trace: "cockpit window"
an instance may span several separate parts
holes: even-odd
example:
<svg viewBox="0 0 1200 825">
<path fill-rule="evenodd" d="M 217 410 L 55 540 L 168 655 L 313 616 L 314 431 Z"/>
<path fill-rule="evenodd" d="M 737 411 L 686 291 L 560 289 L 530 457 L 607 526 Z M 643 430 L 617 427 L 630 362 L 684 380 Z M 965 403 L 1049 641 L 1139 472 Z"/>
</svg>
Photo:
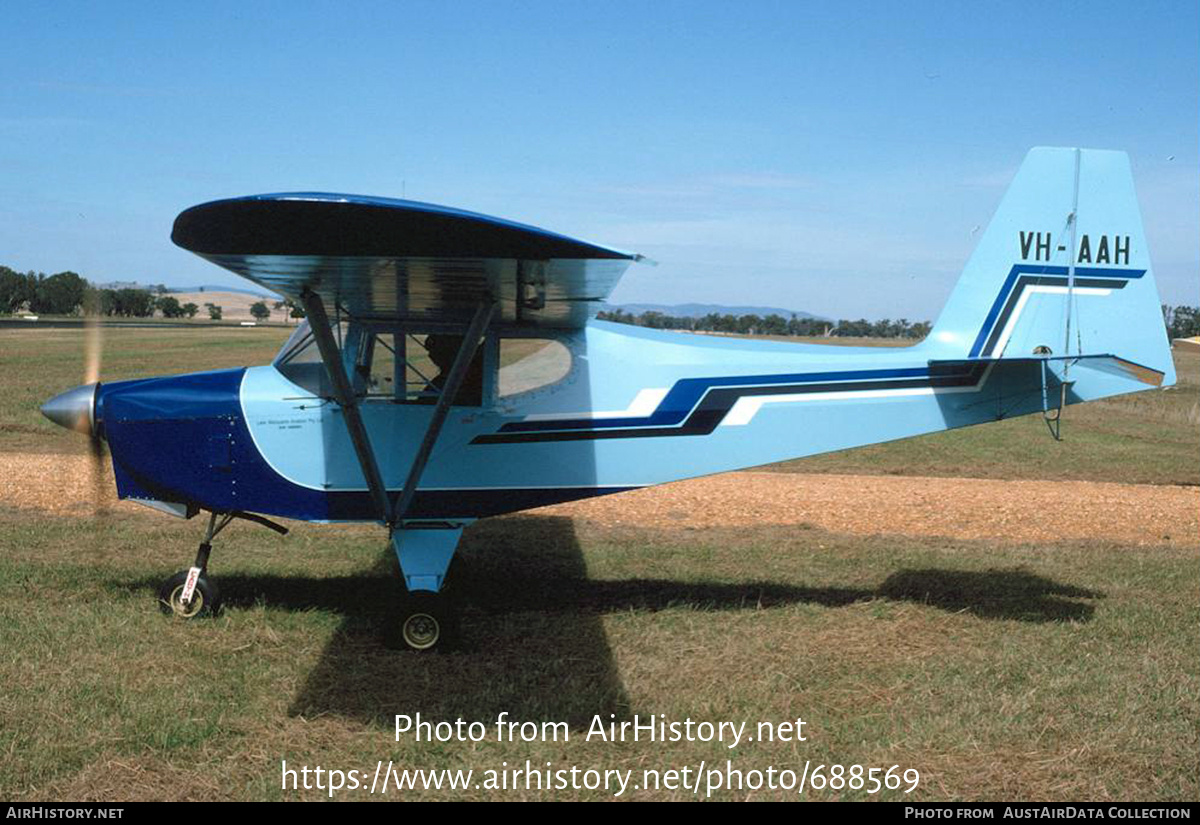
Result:
<svg viewBox="0 0 1200 825">
<path fill-rule="evenodd" d="M 439 333 L 426 335 L 421 343 L 434 371 L 423 390 L 425 395 L 433 394 L 434 398 L 440 393 L 449 376 L 465 336 Z M 483 372 L 484 350 L 481 346 L 476 352 L 468 367 L 453 403 L 460 406 L 481 406 L 483 402 Z"/>
<path fill-rule="evenodd" d="M 350 379 L 358 396 L 366 400 L 377 399 L 402 403 L 435 404 L 449 374 L 463 336 L 443 333 L 411 334 L 386 328 L 370 328 L 364 325 L 343 322 L 333 330 Z M 330 382 L 308 322 L 304 321 L 289 338 L 273 361 L 274 366 L 292 382 L 317 395 L 328 396 L 332 394 Z M 461 406 L 479 406 L 483 404 L 485 347 L 480 347 L 468 369 L 453 404 Z"/>
<path fill-rule="evenodd" d="M 404 403 L 432 404 L 436 402 L 448 377 L 462 341 L 462 336 L 442 333 L 406 334 L 399 332 L 378 332 L 372 334 L 364 362 L 368 397 L 386 397 Z M 454 402 L 457 406 L 480 406 L 483 402 L 485 348 L 481 346 L 469 366 Z"/>
<path fill-rule="evenodd" d="M 571 370 L 571 355 L 566 346 L 557 340 L 536 338 L 502 338 L 500 342 L 497 396 L 503 398 L 548 386 L 563 380 Z"/>
</svg>

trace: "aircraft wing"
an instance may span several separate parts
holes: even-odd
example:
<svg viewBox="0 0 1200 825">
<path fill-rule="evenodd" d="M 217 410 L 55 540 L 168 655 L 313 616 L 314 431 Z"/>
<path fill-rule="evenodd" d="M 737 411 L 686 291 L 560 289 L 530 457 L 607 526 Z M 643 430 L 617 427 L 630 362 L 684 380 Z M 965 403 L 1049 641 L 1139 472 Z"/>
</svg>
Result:
<svg viewBox="0 0 1200 825">
<path fill-rule="evenodd" d="M 468 322 L 483 298 L 494 297 L 499 301 L 495 321 L 561 328 L 581 326 L 607 297 L 629 265 L 643 256 L 584 242 L 538 228 L 478 214 L 420 202 L 324 193 L 290 193 L 261 195 L 216 201 L 192 207 L 177 216 L 171 238 L 176 244 L 263 287 L 295 300 L 307 289 L 319 294 L 327 306 L 340 308 L 359 318 L 385 320 L 405 319 Z"/>
</svg>

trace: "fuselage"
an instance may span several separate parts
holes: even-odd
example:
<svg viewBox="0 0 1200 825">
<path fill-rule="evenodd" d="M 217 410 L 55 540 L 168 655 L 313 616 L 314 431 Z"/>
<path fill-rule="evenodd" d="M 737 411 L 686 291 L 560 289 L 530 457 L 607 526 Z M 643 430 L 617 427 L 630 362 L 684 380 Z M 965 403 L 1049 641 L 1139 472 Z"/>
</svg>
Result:
<svg viewBox="0 0 1200 825">
<path fill-rule="evenodd" d="M 409 518 L 466 520 L 968 425 L 1043 409 L 1041 395 L 994 374 L 984 361 L 934 370 L 929 362 L 963 351 L 961 341 L 931 339 L 911 347 L 848 347 L 777 342 L 652 330 L 596 321 L 555 337 L 569 358 L 555 378 L 541 386 L 490 399 L 481 406 L 453 406 L 419 486 Z M 377 520 L 340 408 L 269 365 L 103 385 L 97 397 L 97 414 L 111 448 L 120 496 L 219 511 L 238 510 L 312 521 Z M 360 408 L 387 489 L 400 491 L 433 407 L 366 396 Z"/>
</svg>

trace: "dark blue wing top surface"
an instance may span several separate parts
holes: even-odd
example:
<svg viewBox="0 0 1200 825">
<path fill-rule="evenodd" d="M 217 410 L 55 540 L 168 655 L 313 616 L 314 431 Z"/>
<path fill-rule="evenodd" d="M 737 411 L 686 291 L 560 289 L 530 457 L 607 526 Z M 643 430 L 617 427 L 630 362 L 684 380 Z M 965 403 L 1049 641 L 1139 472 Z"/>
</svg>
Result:
<svg viewBox="0 0 1200 825">
<path fill-rule="evenodd" d="M 310 288 L 353 314 L 386 320 L 391 318 L 456 320 L 470 316 L 481 297 L 488 295 L 500 299 L 500 319 L 539 326 L 570 327 L 581 325 L 607 297 L 629 264 L 640 256 L 570 238 L 547 230 L 475 213 L 419 202 L 327 193 L 288 193 L 245 197 L 202 204 L 182 212 L 175 221 L 171 238 L 176 244 L 277 293 L 293 298 Z"/>
</svg>

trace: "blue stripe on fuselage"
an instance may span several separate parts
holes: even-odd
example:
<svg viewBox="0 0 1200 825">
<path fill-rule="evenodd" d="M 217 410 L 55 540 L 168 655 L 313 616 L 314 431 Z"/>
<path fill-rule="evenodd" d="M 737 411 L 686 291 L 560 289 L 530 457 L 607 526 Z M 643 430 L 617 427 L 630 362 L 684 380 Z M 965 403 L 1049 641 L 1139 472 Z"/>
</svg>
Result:
<svg viewBox="0 0 1200 825">
<path fill-rule="evenodd" d="M 903 368 L 774 375 L 735 376 L 711 378 L 691 378 L 678 380 L 650 416 L 597 419 L 569 419 L 514 422 L 503 425 L 500 432 L 524 432 L 579 429 L 604 429 L 649 426 L 673 426 L 682 422 L 710 389 L 816 383 L 929 377 L 928 367 Z"/>
<path fill-rule="evenodd" d="M 969 354 L 973 358 L 979 356 L 990 333 L 1005 304 L 1007 299 L 1019 277 L 1024 274 L 1066 276 L 1070 274 L 1068 266 L 1018 264 L 1013 266 L 987 315 Z M 1147 270 L 1123 270 L 1076 266 L 1074 272 L 1076 277 L 1083 278 L 1091 277 L 1127 279 L 1141 278 Z"/>
</svg>

